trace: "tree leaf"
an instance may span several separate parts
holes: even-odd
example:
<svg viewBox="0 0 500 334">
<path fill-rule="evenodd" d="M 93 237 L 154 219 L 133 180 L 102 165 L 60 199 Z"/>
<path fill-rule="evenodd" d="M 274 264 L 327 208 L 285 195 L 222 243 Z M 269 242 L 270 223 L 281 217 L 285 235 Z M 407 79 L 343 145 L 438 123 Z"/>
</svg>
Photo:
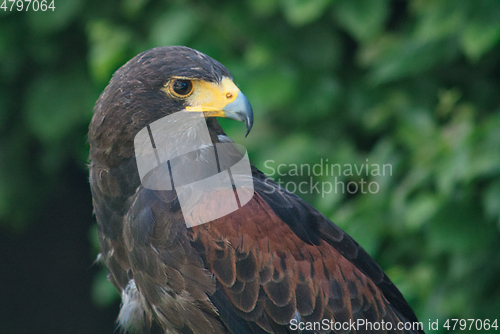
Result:
<svg viewBox="0 0 500 334">
<path fill-rule="evenodd" d="M 343 0 L 335 3 L 334 10 L 334 15 L 340 25 L 355 37 L 358 41 L 365 41 L 379 34 L 383 29 L 389 13 L 389 3 L 385 0 L 360 0 L 356 1 L 348 0 Z"/>
</svg>

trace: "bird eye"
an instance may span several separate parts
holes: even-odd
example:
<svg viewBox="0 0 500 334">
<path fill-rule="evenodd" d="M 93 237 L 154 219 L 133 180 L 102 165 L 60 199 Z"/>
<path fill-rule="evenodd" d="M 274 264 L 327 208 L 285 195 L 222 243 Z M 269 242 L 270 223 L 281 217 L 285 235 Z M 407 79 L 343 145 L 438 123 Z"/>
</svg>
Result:
<svg viewBox="0 0 500 334">
<path fill-rule="evenodd" d="M 172 84 L 172 88 L 173 92 L 181 96 L 185 96 L 189 95 L 192 91 L 193 89 L 193 85 L 191 81 L 189 80 L 174 80 Z"/>
</svg>

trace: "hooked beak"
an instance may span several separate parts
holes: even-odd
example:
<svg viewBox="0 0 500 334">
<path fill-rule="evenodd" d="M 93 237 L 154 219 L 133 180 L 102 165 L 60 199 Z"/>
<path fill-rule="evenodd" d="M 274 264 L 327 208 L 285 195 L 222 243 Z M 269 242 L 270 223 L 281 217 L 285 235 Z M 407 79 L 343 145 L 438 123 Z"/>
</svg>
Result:
<svg viewBox="0 0 500 334">
<path fill-rule="evenodd" d="M 251 105 L 246 97 L 233 82 L 230 78 L 223 78 L 220 84 L 198 80 L 193 82 L 194 88 L 193 93 L 186 99 L 189 105 L 186 108 L 187 111 L 194 112 L 203 112 L 206 117 L 220 117 L 232 119 L 245 122 L 247 130 L 247 137 L 253 125 L 253 111 Z"/>
<path fill-rule="evenodd" d="M 232 102 L 226 105 L 222 110 L 224 113 L 226 118 L 234 119 L 234 120 L 246 122 L 245 123 L 247 131 L 245 138 L 249 133 L 252 128 L 253 124 L 253 111 L 249 101 L 244 94 L 240 91 L 236 99 Z"/>
</svg>

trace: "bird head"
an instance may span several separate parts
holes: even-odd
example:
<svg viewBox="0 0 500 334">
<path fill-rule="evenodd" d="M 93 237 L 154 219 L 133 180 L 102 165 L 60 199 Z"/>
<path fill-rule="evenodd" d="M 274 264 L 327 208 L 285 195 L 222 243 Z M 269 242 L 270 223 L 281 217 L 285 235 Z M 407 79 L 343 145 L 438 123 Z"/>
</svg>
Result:
<svg viewBox="0 0 500 334">
<path fill-rule="evenodd" d="M 208 120 L 209 130 L 217 134 L 224 133 L 214 118 L 222 117 L 245 122 L 248 136 L 253 124 L 253 112 L 249 101 L 233 82 L 231 74 L 223 65 L 205 54 L 190 48 L 178 46 L 153 48 L 137 55 L 117 70 L 98 100 L 94 109 L 94 116 L 90 125 L 89 136 L 91 147 L 91 154 L 126 157 L 133 155 L 133 139 L 140 129 L 159 119 L 180 111 L 202 113 Z"/>
</svg>

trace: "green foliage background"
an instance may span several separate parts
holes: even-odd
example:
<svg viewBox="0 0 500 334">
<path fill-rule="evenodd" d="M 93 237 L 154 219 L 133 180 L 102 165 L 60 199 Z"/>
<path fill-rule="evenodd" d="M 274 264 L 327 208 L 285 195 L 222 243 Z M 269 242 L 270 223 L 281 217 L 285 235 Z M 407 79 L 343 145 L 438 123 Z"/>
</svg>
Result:
<svg viewBox="0 0 500 334">
<path fill-rule="evenodd" d="M 341 164 L 392 164 L 393 172 L 391 176 L 367 178 L 381 185 L 377 194 L 304 194 L 307 199 L 366 248 L 398 286 L 426 327 L 430 320 L 453 318 L 499 318 L 500 310 L 500 0 L 316 0 L 172 1 L 134 0 L 112 1 L 55 0 L 56 11 L 0 12 L 0 231 L 6 235 L 23 235 L 41 223 L 39 215 L 58 192 L 72 186 L 71 178 L 85 179 L 88 148 L 86 133 L 94 103 L 117 67 L 141 51 L 160 45 L 186 45 L 200 50 L 225 64 L 253 105 L 256 120 L 251 135 L 245 139 L 242 123 L 222 122 L 234 139 L 249 149 L 251 161 L 266 173 L 265 160 L 288 164 L 319 163 L 322 159 Z M 96 273 L 91 290 L 96 304 L 105 307 L 118 298 L 102 272 Z M 92 218 L 87 219 L 89 234 L 81 234 L 82 239 L 96 240 Z M 90 202 L 89 188 L 81 181 L 75 190 Z M 359 181 L 359 176 L 338 176 L 342 182 Z M 95 249 L 79 256 L 90 259 L 98 253 Z M 320 176 L 315 181 L 332 182 L 332 176 Z M 299 182 L 300 178 L 288 176 L 281 180 Z"/>
</svg>

